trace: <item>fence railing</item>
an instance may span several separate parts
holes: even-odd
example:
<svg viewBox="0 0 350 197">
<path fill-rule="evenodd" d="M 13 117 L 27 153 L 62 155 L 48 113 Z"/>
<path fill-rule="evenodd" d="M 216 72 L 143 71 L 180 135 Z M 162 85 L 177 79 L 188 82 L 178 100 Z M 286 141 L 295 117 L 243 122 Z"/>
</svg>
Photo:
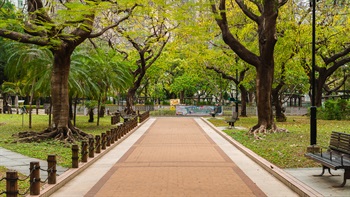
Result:
<svg viewBox="0 0 350 197">
<path fill-rule="evenodd" d="M 41 183 L 56 184 L 56 155 L 48 155 L 47 161 L 48 165 L 47 169 L 40 169 L 40 162 L 30 162 L 30 167 L 29 165 L 30 172 L 29 176 L 24 179 L 19 179 L 17 171 L 7 171 L 6 176 L 0 179 L 0 181 L 6 181 L 6 191 L 0 191 L 0 195 L 6 195 L 6 197 L 16 197 L 19 195 L 26 195 L 29 191 L 30 195 L 40 195 Z M 108 130 L 100 135 L 96 135 L 95 137 L 90 137 L 86 140 L 81 142 L 80 161 L 84 163 L 88 162 L 88 158 L 92 158 L 95 157 L 95 153 L 100 154 L 102 150 L 106 150 L 110 146 L 125 136 L 125 135 L 136 127 L 137 127 L 139 121 L 142 122 L 146 120 L 149 116 L 149 111 L 134 117 L 123 123 L 121 123 L 115 128 Z M 72 168 L 79 168 L 79 147 L 77 144 L 73 144 L 71 149 L 72 153 Z M 29 179 L 30 187 L 23 193 L 19 193 L 18 186 L 18 181 L 27 181 Z M 40 176 L 40 171 L 44 171 L 48 173 L 47 179 L 45 181 L 41 181 Z"/>
<path fill-rule="evenodd" d="M 139 117 L 139 122 L 143 122 L 144 121 L 148 118 L 149 118 L 150 114 L 149 116 L 149 111 L 143 112 L 145 113 L 140 114 L 139 111 L 137 112 Z"/>
<path fill-rule="evenodd" d="M 16 171 L 7 171 L 6 173 L 6 177 L 2 178 L 0 181 L 6 180 L 6 191 L 1 191 L 0 195 L 6 194 L 7 197 L 16 197 L 19 195 L 25 196 L 29 191 L 30 195 L 39 195 L 40 193 L 40 186 L 42 183 L 55 184 L 56 184 L 56 155 L 48 155 L 47 161 L 48 165 L 48 169 L 42 169 L 39 162 L 30 162 L 30 166 L 29 168 L 30 172 L 28 176 L 27 177 L 23 179 L 19 179 L 18 172 Z M 24 193 L 20 193 L 18 189 L 18 182 L 21 181 L 27 181 L 28 179 L 30 185 Z M 40 176 L 40 171 L 44 171 L 48 173 L 47 179 L 43 181 L 41 181 Z"/>
<path fill-rule="evenodd" d="M 308 108 L 306 107 L 285 107 L 285 110 L 284 114 L 288 116 L 293 116 L 304 115 L 308 113 Z M 223 115 L 232 115 L 232 111 L 235 110 L 235 106 L 223 106 Z M 257 115 L 257 107 L 247 107 L 246 110 L 248 116 L 253 116 Z M 241 110 L 239 107 L 239 114 Z"/>
</svg>

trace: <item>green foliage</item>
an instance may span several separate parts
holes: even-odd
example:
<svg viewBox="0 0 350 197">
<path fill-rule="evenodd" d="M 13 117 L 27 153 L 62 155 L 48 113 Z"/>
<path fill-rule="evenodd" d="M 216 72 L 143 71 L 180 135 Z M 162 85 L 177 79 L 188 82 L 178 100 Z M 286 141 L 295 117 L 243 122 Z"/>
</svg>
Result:
<svg viewBox="0 0 350 197">
<path fill-rule="evenodd" d="M 162 103 L 162 105 L 170 105 L 170 100 L 164 100 L 160 103 Z"/>
<path fill-rule="evenodd" d="M 84 103 L 86 108 L 91 109 L 89 110 L 96 108 L 98 104 L 99 103 L 95 100 L 87 100 L 89 101 L 85 101 L 85 103 Z"/>
<path fill-rule="evenodd" d="M 326 101 L 322 107 L 318 108 L 318 115 L 317 115 L 319 119 L 334 120 L 350 120 L 350 102 L 344 99 L 340 99 L 332 100 L 330 99 Z"/>
<path fill-rule="evenodd" d="M 174 116 L 176 115 L 176 111 L 174 110 L 162 109 L 160 109 L 156 111 L 151 111 L 150 114 L 152 116 Z"/>
</svg>

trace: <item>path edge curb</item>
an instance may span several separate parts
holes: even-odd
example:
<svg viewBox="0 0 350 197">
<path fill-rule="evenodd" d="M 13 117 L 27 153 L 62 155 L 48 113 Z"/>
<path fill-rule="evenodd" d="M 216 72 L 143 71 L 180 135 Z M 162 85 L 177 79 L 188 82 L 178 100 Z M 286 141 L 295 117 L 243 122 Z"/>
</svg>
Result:
<svg viewBox="0 0 350 197">
<path fill-rule="evenodd" d="M 283 183 L 299 195 L 304 197 L 313 196 L 323 196 L 322 194 L 305 184 L 278 167 L 265 159 L 261 157 L 254 152 L 247 148 L 237 141 L 235 140 L 224 132 L 220 130 L 210 122 L 204 118 L 202 116 L 201 119 L 203 121 L 208 125 L 216 132 L 226 140 L 255 162 L 256 163 Z"/>
</svg>

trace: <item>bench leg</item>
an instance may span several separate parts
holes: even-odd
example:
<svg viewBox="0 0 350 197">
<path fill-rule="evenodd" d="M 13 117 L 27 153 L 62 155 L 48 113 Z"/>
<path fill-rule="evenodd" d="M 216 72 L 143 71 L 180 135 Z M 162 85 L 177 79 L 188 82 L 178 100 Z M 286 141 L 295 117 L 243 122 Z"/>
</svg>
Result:
<svg viewBox="0 0 350 197">
<path fill-rule="evenodd" d="M 340 176 L 338 175 L 333 175 L 331 172 L 330 168 L 325 166 L 322 166 L 322 173 L 319 175 L 312 175 L 315 176 L 323 176 L 323 175 L 325 171 L 325 169 L 327 169 L 330 175 L 333 176 Z"/>
<path fill-rule="evenodd" d="M 347 179 L 350 179 L 350 169 L 345 169 L 344 173 L 343 182 L 341 185 L 337 186 L 332 186 L 336 188 L 344 187 L 346 183 Z"/>
<path fill-rule="evenodd" d="M 234 122 L 229 122 L 229 129 L 230 129 L 234 127 Z"/>
</svg>

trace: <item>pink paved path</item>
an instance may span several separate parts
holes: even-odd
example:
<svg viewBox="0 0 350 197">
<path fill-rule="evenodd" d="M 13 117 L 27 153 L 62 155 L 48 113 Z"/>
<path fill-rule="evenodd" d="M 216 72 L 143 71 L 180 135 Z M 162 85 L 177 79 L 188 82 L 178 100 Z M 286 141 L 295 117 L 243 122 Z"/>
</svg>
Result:
<svg viewBox="0 0 350 197">
<path fill-rule="evenodd" d="M 85 196 L 99 196 L 103 197 L 114 196 L 221 196 L 266 196 L 228 157 L 207 135 L 195 121 L 193 118 L 159 118 L 154 123 L 147 131 L 137 142 L 109 171 Z"/>
</svg>

